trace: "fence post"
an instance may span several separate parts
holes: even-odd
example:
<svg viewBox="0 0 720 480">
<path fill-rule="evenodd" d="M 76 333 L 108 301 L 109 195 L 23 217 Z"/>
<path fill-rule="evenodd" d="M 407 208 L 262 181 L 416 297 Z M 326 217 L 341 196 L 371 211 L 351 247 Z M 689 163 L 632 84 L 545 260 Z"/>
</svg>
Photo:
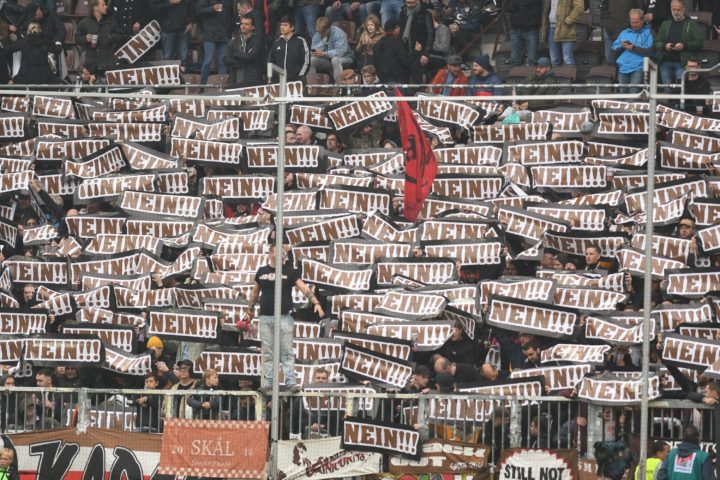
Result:
<svg viewBox="0 0 720 480">
<path fill-rule="evenodd" d="M 427 403 L 429 399 L 425 396 L 420 396 L 418 404 L 418 422 L 419 426 L 418 431 L 419 431 L 421 440 L 425 441 L 430 438 L 429 425 L 428 426 L 429 409 Z"/>
<path fill-rule="evenodd" d="M 603 419 L 602 415 L 603 407 L 599 405 L 591 403 L 587 403 L 587 457 L 590 459 L 594 459 L 594 443 L 603 440 Z"/>
<path fill-rule="evenodd" d="M 521 407 L 519 402 L 516 398 L 510 401 L 510 448 L 517 448 L 521 447 L 522 417 Z"/>
<path fill-rule="evenodd" d="M 79 389 L 78 396 L 78 413 L 76 427 L 76 433 L 85 433 L 90 424 L 90 418 L 89 411 L 91 407 L 91 404 L 88 393 L 88 389 L 83 387 Z"/>
</svg>

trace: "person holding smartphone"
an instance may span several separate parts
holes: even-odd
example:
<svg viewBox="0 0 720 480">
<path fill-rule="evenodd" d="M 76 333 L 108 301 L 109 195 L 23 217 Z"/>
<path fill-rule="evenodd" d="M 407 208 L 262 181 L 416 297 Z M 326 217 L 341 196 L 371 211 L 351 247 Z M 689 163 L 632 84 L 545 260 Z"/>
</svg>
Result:
<svg viewBox="0 0 720 480">
<path fill-rule="evenodd" d="M 685 65 L 690 57 L 694 56 L 702 47 L 705 34 L 704 28 L 691 18 L 685 15 L 685 5 L 684 0 L 673 0 L 671 4 L 672 18 L 667 20 L 660 26 L 655 43 L 657 58 L 660 68 L 661 80 L 663 84 L 680 83 L 684 70 Z M 671 89 L 665 86 L 664 91 L 668 94 Z"/>
<path fill-rule="evenodd" d="M 643 83 L 643 67 L 644 57 L 651 56 L 654 52 L 654 43 L 651 28 L 643 19 L 643 12 L 639 9 L 632 9 L 628 14 L 630 26 L 622 31 L 614 42 L 612 48 L 615 55 L 618 72 L 618 81 L 620 93 L 636 93 L 640 91 L 641 87 L 628 87 L 628 85 Z"/>
</svg>

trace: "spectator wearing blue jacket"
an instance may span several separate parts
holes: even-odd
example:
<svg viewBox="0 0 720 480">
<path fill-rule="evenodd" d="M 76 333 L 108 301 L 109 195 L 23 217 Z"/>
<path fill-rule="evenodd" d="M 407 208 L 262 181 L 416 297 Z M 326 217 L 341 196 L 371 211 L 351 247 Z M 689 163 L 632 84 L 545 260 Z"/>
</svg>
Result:
<svg viewBox="0 0 720 480">
<path fill-rule="evenodd" d="M 621 93 L 636 93 L 640 91 L 640 87 L 627 87 L 628 84 L 641 84 L 643 77 L 643 59 L 654 54 L 654 41 L 650 26 L 643 21 L 643 12 L 639 9 L 632 9 L 629 13 L 630 27 L 623 30 L 614 42 L 612 47 L 617 59 L 619 89 Z"/>
<path fill-rule="evenodd" d="M 340 84 L 340 75 L 344 69 L 352 65 L 353 61 L 353 52 L 349 45 L 347 36 L 343 30 L 337 27 L 331 25 L 330 20 L 326 17 L 320 17 L 316 22 L 315 27 L 316 31 L 312 38 L 311 48 L 312 49 L 309 73 L 332 73 L 335 84 Z"/>
<path fill-rule="evenodd" d="M 471 70 L 472 74 L 468 82 L 468 94 L 472 95 L 481 96 L 502 95 L 502 89 L 489 86 L 503 83 L 500 77 L 496 74 L 487 54 L 483 54 L 475 57 Z"/>
</svg>

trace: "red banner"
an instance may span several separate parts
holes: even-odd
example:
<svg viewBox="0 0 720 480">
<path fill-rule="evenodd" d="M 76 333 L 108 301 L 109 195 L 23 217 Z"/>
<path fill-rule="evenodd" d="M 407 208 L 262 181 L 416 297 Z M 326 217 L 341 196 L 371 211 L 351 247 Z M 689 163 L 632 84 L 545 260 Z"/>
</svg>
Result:
<svg viewBox="0 0 720 480">
<path fill-rule="evenodd" d="M 405 155 L 405 182 L 404 205 L 404 216 L 411 221 L 415 221 L 424 202 L 431 190 L 433 182 L 437 174 L 437 161 L 428 139 L 418 125 L 407 102 L 397 102 L 397 116 L 399 124 L 403 151 Z M 395 93 L 398 98 L 402 96 L 396 87 Z"/>
<path fill-rule="evenodd" d="M 169 419 L 165 421 L 161 454 L 158 472 L 164 474 L 187 475 L 198 475 L 214 477 L 232 477 L 265 479 L 265 466 L 267 457 L 269 422 L 214 420 L 199 420 Z"/>
</svg>

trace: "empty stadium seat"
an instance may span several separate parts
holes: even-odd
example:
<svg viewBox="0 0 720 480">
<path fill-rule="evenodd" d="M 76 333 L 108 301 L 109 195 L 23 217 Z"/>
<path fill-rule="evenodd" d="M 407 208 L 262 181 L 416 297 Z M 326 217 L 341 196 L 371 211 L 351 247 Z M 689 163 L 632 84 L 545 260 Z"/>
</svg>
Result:
<svg viewBox="0 0 720 480">
<path fill-rule="evenodd" d="M 688 13 L 687 16 L 695 20 L 705 28 L 705 38 L 710 39 L 713 28 L 712 27 L 712 12 L 706 11 L 697 11 Z"/>
<path fill-rule="evenodd" d="M 593 24 L 592 23 L 592 14 L 588 12 L 581 14 L 576 23 L 576 43 L 582 43 L 589 42 L 591 38 Z"/>
<path fill-rule="evenodd" d="M 63 23 L 65 27 L 66 33 L 64 41 L 65 44 L 75 44 L 74 36 L 75 34 L 75 24 L 72 22 L 63 22 Z"/>
<path fill-rule="evenodd" d="M 214 74 L 210 75 L 209 74 L 206 84 L 210 86 L 204 89 L 204 93 L 217 92 L 222 91 L 227 84 L 229 75 L 227 74 Z"/>
<path fill-rule="evenodd" d="M 497 73 L 500 77 L 504 79 L 510 72 L 513 67 L 511 60 L 511 45 L 509 42 L 505 42 L 500 44 L 494 58 L 495 62 L 495 68 Z"/>
<path fill-rule="evenodd" d="M 579 81 L 583 81 L 590 71 L 592 67 L 602 65 L 602 58 L 603 46 L 602 42 L 585 42 L 587 43 L 577 44 L 574 55 L 577 70 L 576 79 Z"/>
<path fill-rule="evenodd" d="M 510 71 L 508 75 L 505 79 L 505 83 L 512 84 L 517 84 L 522 82 L 525 78 L 534 73 L 536 67 L 530 66 L 520 66 L 518 67 L 513 67 Z"/>
<path fill-rule="evenodd" d="M 707 79 L 710 84 L 711 89 L 714 91 L 719 91 L 720 89 L 720 72 L 715 71 L 717 72 L 712 72 L 706 76 Z"/>
<path fill-rule="evenodd" d="M 617 70 L 615 66 L 607 65 L 593 66 L 584 80 L 586 84 L 590 85 L 599 84 L 608 84 L 615 83 L 617 79 Z M 583 91 L 590 94 L 599 93 L 611 93 L 614 88 L 608 87 L 600 87 L 592 89 L 584 89 Z"/>
<path fill-rule="evenodd" d="M 705 40 L 701 49 L 695 56 L 701 64 L 701 68 L 708 68 L 720 63 L 720 40 Z"/>
<path fill-rule="evenodd" d="M 189 73 L 185 73 L 181 75 L 184 83 L 194 85 L 200 85 L 200 74 Z M 189 94 L 196 94 L 201 93 L 201 87 L 190 87 L 187 92 Z M 185 93 L 185 89 L 178 89 L 184 93 Z M 209 76 L 208 83 L 209 83 L 210 78 Z"/>
<path fill-rule="evenodd" d="M 347 36 L 348 43 L 357 43 L 356 32 L 356 27 L 354 21 L 341 20 L 343 21 L 336 21 L 331 24 L 337 27 L 344 31 Z"/>
<path fill-rule="evenodd" d="M 73 16 L 84 17 L 90 15 L 91 11 L 91 5 L 90 0 L 79 0 L 73 12 Z"/>
<path fill-rule="evenodd" d="M 308 73 L 306 76 L 306 81 L 307 85 L 311 86 L 324 85 L 329 85 L 334 83 L 331 79 L 330 75 L 325 73 Z M 317 96 L 334 95 L 334 89 L 330 88 L 313 87 L 310 96 Z"/>
</svg>

